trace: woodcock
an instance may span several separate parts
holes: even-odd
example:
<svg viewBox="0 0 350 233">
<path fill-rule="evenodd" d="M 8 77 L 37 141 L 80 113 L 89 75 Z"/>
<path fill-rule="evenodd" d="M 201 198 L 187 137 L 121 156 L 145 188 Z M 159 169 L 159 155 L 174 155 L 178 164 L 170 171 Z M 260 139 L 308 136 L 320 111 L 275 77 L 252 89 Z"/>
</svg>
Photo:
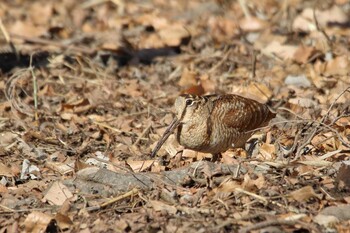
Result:
<svg viewBox="0 0 350 233">
<path fill-rule="evenodd" d="M 185 94 L 178 97 L 175 102 L 176 117 L 166 131 L 151 154 L 152 158 L 157 152 L 173 130 L 177 128 L 176 137 L 179 143 L 186 148 L 207 153 L 218 154 L 232 148 L 244 147 L 246 142 L 254 132 L 255 129 L 266 126 L 269 122 L 276 114 L 271 111 L 266 104 L 262 104 L 254 100 L 233 94 L 200 96 Z"/>
<path fill-rule="evenodd" d="M 244 147 L 245 143 L 252 135 L 255 129 L 266 126 L 275 115 L 267 106 L 254 100 L 231 94 L 223 95 L 218 95 L 196 96 L 187 94 L 179 96 L 175 102 L 176 116 L 179 122 L 177 129 L 177 141 L 186 148 L 202 152 L 217 154 L 225 151 L 230 148 Z"/>
</svg>

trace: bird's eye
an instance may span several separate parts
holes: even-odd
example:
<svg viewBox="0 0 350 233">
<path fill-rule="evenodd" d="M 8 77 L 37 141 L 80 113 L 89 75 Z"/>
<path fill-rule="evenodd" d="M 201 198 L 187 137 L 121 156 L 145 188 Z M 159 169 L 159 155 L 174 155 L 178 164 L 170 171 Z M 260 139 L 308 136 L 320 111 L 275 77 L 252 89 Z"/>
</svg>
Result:
<svg viewBox="0 0 350 233">
<path fill-rule="evenodd" d="M 193 104 L 194 103 L 193 100 L 189 99 L 186 100 L 186 105 L 189 106 Z"/>
</svg>

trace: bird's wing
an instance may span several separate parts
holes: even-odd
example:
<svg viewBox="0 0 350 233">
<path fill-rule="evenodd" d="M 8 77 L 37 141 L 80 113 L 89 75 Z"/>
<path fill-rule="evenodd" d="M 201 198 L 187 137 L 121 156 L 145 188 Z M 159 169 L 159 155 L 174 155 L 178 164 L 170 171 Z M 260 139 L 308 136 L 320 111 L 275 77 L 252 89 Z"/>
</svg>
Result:
<svg viewBox="0 0 350 233">
<path fill-rule="evenodd" d="M 216 111 L 224 110 L 223 112 L 222 121 L 226 127 L 238 129 L 242 132 L 252 130 L 261 127 L 266 126 L 271 119 L 275 116 L 265 104 L 262 104 L 254 100 L 248 99 L 240 96 L 234 95 L 228 95 L 222 97 L 220 101 L 215 101 L 218 106 L 214 106 Z"/>
</svg>

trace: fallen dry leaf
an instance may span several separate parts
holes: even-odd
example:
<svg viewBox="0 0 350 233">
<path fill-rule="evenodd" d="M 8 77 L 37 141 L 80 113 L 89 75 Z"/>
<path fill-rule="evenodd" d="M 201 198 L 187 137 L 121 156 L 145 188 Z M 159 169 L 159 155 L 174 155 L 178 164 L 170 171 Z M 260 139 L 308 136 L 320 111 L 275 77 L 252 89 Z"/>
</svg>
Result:
<svg viewBox="0 0 350 233">
<path fill-rule="evenodd" d="M 45 232 L 49 224 L 53 218 L 54 217 L 48 214 L 36 211 L 33 211 L 28 215 L 23 224 L 26 232 L 38 233 Z"/>
<path fill-rule="evenodd" d="M 267 55 L 272 57 L 276 56 L 281 59 L 286 60 L 290 60 L 294 59 L 294 55 L 298 49 L 297 46 L 289 45 L 284 45 L 277 41 L 272 41 L 272 42 L 262 49 L 262 52 Z"/>
<path fill-rule="evenodd" d="M 160 212 L 162 212 L 164 214 L 172 214 L 172 215 L 176 213 L 177 211 L 176 207 L 169 205 L 159 201 L 154 200 L 150 200 L 149 202 L 154 210 Z"/>
<path fill-rule="evenodd" d="M 69 190 L 62 182 L 58 181 L 56 181 L 48 188 L 44 197 L 43 201 L 46 202 L 46 201 L 52 205 L 56 205 L 60 206 L 61 205 L 68 199 L 72 198 L 74 196 L 73 195 Z"/>
<path fill-rule="evenodd" d="M 315 197 L 313 198 L 321 199 L 321 195 L 317 195 L 314 190 L 311 186 L 306 186 L 302 188 L 301 188 L 290 193 L 289 196 L 295 200 L 299 202 L 305 202 L 309 200 L 309 199 Z"/>
</svg>

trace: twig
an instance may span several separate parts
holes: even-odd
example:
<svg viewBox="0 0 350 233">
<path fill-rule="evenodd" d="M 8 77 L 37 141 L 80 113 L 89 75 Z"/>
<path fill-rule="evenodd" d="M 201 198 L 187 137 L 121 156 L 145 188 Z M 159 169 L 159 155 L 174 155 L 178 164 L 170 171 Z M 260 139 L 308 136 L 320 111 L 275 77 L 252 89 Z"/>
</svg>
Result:
<svg viewBox="0 0 350 233">
<path fill-rule="evenodd" d="M 244 14 L 247 19 L 250 19 L 251 17 L 251 15 L 250 14 L 245 0 L 239 0 L 240 7 L 241 7 Z"/>
<path fill-rule="evenodd" d="M 293 160 L 290 161 L 293 162 L 294 162 L 299 159 L 302 153 L 302 150 L 308 145 L 309 145 L 316 134 L 319 128 L 318 125 L 317 125 L 312 132 L 308 137 L 306 141 L 300 146 L 299 146 L 297 150 L 296 155 Z"/>
<path fill-rule="evenodd" d="M 254 193 L 246 191 L 246 190 L 240 188 L 236 188 L 235 191 L 236 191 L 246 194 L 255 198 L 262 201 L 265 205 L 268 204 L 268 200 L 264 197 L 258 195 Z"/>
<path fill-rule="evenodd" d="M 327 125 L 323 123 L 320 125 L 328 129 L 334 133 L 335 133 L 337 137 L 343 144 L 349 148 L 350 148 L 350 144 L 343 139 L 339 132 L 335 129 L 330 126 L 333 124 Z"/>
<path fill-rule="evenodd" d="M 229 49 L 218 63 L 211 68 L 208 72 L 210 74 L 215 72 L 213 71 L 216 71 L 227 59 L 231 52 L 231 50 Z"/>
<path fill-rule="evenodd" d="M 111 199 L 105 202 L 98 206 L 95 206 L 88 208 L 87 207 L 88 211 L 93 211 L 101 209 L 116 202 L 131 196 L 138 194 L 139 190 L 136 188 L 133 189 L 117 197 Z"/>
<path fill-rule="evenodd" d="M 301 135 L 301 132 L 300 129 L 294 138 L 294 141 L 292 146 L 284 155 L 284 157 L 287 157 L 288 155 L 288 162 L 290 161 L 289 156 L 296 148 L 298 144 L 300 135 Z"/>
<path fill-rule="evenodd" d="M 233 176 L 233 178 L 237 179 L 238 177 L 241 166 L 241 162 L 239 162 L 236 170 Z"/>
<path fill-rule="evenodd" d="M 4 205 L 1 205 L 0 203 L 0 208 L 2 208 L 8 211 L 13 213 L 14 211 L 15 213 L 15 210 Z"/>
<path fill-rule="evenodd" d="M 132 145 L 137 145 L 141 140 L 147 133 L 151 128 L 152 126 L 151 122 L 143 131 L 137 139 Z"/>
<path fill-rule="evenodd" d="M 313 10 L 313 16 L 315 23 L 316 29 L 322 33 L 326 39 L 327 41 L 328 46 L 331 48 L 332 48 L 332 42 L 330 38 L 324 30 L 320 28 L 316 15 L 316 8 L 318 1 L 319 0 L 316 0 L 315 3 Z"/>
<path fill-rule="evenodd" d="M 41 38 L 34 38 L 26 37 L 21 35 L 11 34 L 12 37 L 24 40 L 26 42 L 37 44 L 48 45 L 54 46 L 60 48 L 68 49 L 72 51 L 79 52 L 85 54 L 92 54 L 97 50 L 86 47 L 80 47 L 69 45 L 62 43 L 50 40 L 48 40 Z"/>
<path fill-rule="evenodd" d="M 256 69 L 257 57 L 256 50 L 253 49 L 252 60 L 252 75 L 251 77 L 253 80 L 256 76 Z"/>
<path fill-rule="evenodd" d="M 33 111 L 31 107 L 30 107 L 26 104 L 18 101 L 17 99 L 20 99 L 16 91 L 16 83 L 22 78 L 28 78 L 30 74 L 28 74 L 28 69 L 23 69 L 16 71 L 9 79 L 6 83 L 5 91 L 5 95 L 7 99 L 11 104 L 11 110 L 14 114 L 16 116 L 15 110 L 23 114 L 33 117 L 35 115 L 31 112 Z M 25 125 L 24 128 L 26 128 Z"/>
<path fill-rule="evenodd" d="M 91 122 L 101 127 L 106 128 L 118 133 L 124 134 L 128 136 L 134 136 L 136 135 L 137 137 L 137 134 L 132 132 L 123 131 L 116 128 L 110 126 L 104 123 L 99 122 L 91 120 L 93 121 Z M 140 140 L 147 141 L 149 140 L 146 138 L 145 138 L 140 137 Z"/>
<path fill-rule="evenodd" d="M 321 122 L 322 124 L 325 120 L 327 116 L 328 117 L 329 114 L 335 103 L 339 100 L 341 96 L 345 94 L 345 93 L 350 91 L 350 87 L 347 87 L 346 89 L 342 91 L 332 103 L 328 109 L 327 112 L 322 119 Z"/>
<path fill-rule="evenodd" d="M 3 205 L 0 205 L 0 207 L 1 207 L 8 210 L 7 212 L 0 212 L 0 215 L 3 214 L 11 213 L 9 214 L 18 213 L 30 212 L 37 211 L 46 211 L 54 209 L 52 207 L 44 208 L 39 208 L 23 209 L 12 209 Z"/>
<path fill-rule="evenodd" d="M 124 194 L 117 197 L 113 198 L 110 200 L 106 202 L 101 204 L 100 207 L 103 208 L 118 201 L 128 197 L 131 196 L 135 195 L 140 191 L 136 188 L 133 188 L 132 190 Z"/>
<path fill-rule="evenodd" d="M 293 226 L 298 221 L 294 220 L 290 220 L 272 219 L 274 220 L 269 220 L 254 224 L 240 229 L 239 232 L 240 233 L 246 233 L 251 232 L 251 231 L 260 229 L 265 228 L 271 226 L 277 226 L 284 225 Z"/>
<path fill-rule="evenodd" d="M 31 73 L 33 81 L 33 90 L 34 106 L 34 115 L 35 121 L 38 121 L 38 106 L 37 89 L 37 80 L 36 76 L 34 72 L 34 66 L 33 68 L 32 63 L 33 53 L 30 57 L 30 62 L 29 69 Z"/>
<path fill-rule="evenodd" d="M 340 97 L 344 95 L 344 93 L 348 92 L 350 89 L 350 87 L 347 87 L 345 90 L 340 93 L 337 97 L 331 104 L 326 113 L 322 118 L 320 122 L 315 121 L 313 122 L 317 124 L 316 125 L 314 129 L 305 142 L 299 147 L 298 148 L 295 158 L 291 161 L 294 162 L 301 156 L 302 151 L 307 145 L 311 143 L 312 140 L 318 131 L 320 127 L 320 126 L 324 125 L 324 122 L 329 115 L 330 112 L 333 107 Z"/>
</svg>

